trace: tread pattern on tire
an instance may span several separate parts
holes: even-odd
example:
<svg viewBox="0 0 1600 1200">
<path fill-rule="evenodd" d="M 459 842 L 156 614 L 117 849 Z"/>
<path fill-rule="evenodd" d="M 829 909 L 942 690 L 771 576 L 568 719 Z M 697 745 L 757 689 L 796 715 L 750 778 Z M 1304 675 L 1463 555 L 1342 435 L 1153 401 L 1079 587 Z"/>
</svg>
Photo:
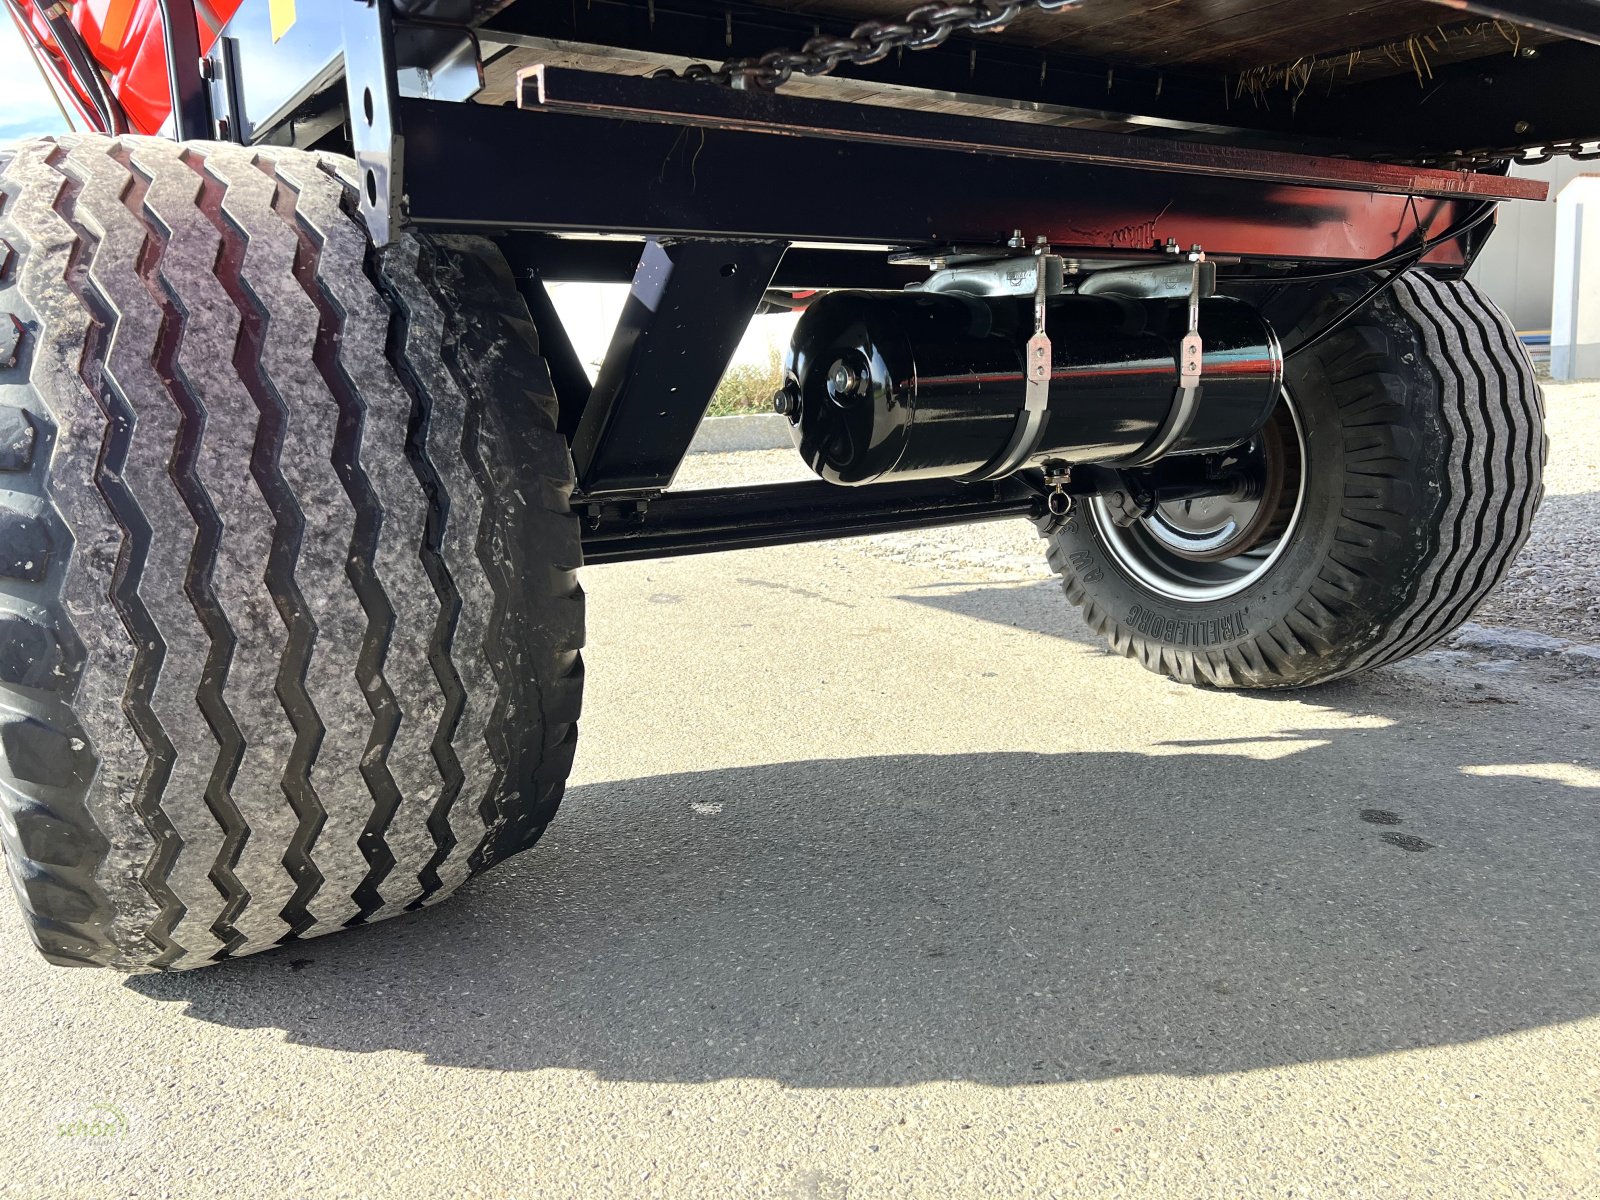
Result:
<svg viewBox="0 0 1600 1200">
<path fill-rule="evenodd" d="M 1343 441 L 1344 497 L 1320 571 L 1283 619 L 1230 646 L 1199 649 L 1169 644 L 1118 621 L 1080 576 L 1062 539 L 1052 538 L 1048 558 L 1071 602 L 1113 650 L 1180 681 L 1223 687 L 1293 687 L 1323 682 L 1399 660 L 1431 647 L 1463 622 L 1506 572 L 1527 538 L 1542 494 L 1541 477 L 1546 454 L 1541 393 L 1532 368 L 1507 318 L 1473 284 L 1409 272 L 1360 321 L 1313 349 L 1314 367 L 1335 389 Z M 1434 379 L 1438 403 L 1422 413 L 1395 365 L 1418 359 Z"/>
<path fill-rule="evenodd" d="M 533 842 L 555 811 L 569 766 L 581 694 L 582 595 L 570 465 L 536 339 L 499 252 L 483 238 L 403 239 L 375 253 L 355 217 L 350 163 L 300 152 L 83 135 L 24 143 L 0 156 L 0 318 L 14 318 L 15 353 L 0 356 L 0 515 L 20 561 L 0 568 L 0 838 L 34 940 L 51 961 L 137 969 L 190 967 L 432 903 L 481 868 Z"/>
</svg>

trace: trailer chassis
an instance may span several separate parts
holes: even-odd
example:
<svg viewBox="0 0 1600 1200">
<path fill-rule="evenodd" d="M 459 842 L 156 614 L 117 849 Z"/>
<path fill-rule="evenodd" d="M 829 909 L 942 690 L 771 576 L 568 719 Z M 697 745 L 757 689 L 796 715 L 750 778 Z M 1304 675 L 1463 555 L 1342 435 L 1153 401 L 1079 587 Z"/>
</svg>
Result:
<svg viewBox="0 0 1600 1200">
<path fill-rule="evenodd" d="M 393 0 L 344 0 L 307 11 L 283 39 L 260 36 L 267 0 L 246 3 L 203 62 L 192 52 L 193 0 L 165 0 L 176 136 L 307 145 L 345 129 L 359 172 L 362 214 L 379 246 L 402 228 L 483 231 L 501 239 L 541 333 L 575 462 L 588 560 L 603 562 L 1026 514 L 1048 522 L 1048 491 L 1037 470 L 986 486 L 945 482 L 843 491 L 820 481 L 771 489 L 666 492 L 744 329 L 770 287 L 897 286 L 913 274 L 887 257 L 889 248 L 933 260 L 963 245 L 1000 245 L 1018 229 L 1087 266 L 1155 261 L 1194 244 L 1233 266 L 1236 279 L 1268 281 L 1311 263 L 1333 268 L 1371 262 L 1461 226 L 1487 203 L 1543 196 L 1544 185 L 1499 174 L 1261 149 L 1262 127 L 1225 140 L 1215 111 L 1190 125 L 1204 137 L 1182 141 L 733 90 L 680 81 L 539 67 L 522 72 L 514 107 L 467 103 L 488 46 L 537 43 L 537 33 L 473 30 L 463 23 L 407 20 Z M 631 294 L 598 380 L 591 386 L 562 330 L 544 285 L 559 278 L 623 279 Z M 1466 269 L 1488 231 L 1483 225 L 1434 247 L 1423 261 L 1446 276 Z M 1570 33 L 1571 13 L 1548 16 Z"/>
</svg>

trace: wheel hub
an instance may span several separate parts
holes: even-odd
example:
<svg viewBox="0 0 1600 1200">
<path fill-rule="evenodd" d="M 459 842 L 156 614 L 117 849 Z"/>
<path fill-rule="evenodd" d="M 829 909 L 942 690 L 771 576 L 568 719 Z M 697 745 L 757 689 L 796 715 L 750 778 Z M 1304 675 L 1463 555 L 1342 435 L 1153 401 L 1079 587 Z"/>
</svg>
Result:
<svg viewBox="0 0 1600 1200">
<path fill-rule="evenodd" d="M 1178 600 L 1208 600 L 1235 594 L 1266 571 L 1282 552 L 1298 514 L 1303 491 L 1304 434 L 1290 397 L 1285 393 L 1265 426 L 1247 445 L 1234 452 L 1228 470 L 1242 481 L 1228 494 L 1164 501 L 1138 520 L 1117 522 L 1103 497 L 1090 504 L 1090 515 L 1113 557 L 1126 572 L 1152 590 Z"/>
</svg>

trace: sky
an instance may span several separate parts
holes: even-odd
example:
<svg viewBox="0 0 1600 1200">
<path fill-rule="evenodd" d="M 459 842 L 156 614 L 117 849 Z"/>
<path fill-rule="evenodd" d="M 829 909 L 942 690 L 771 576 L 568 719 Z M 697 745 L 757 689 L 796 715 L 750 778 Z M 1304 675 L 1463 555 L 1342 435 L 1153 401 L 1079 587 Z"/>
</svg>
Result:
<svg viewBox="0 0 1600 1200">
<path fill-rule="evenodd" d="M 35 134 L 59 132 L 65 128 L 61 115 L 28 51 L 8 16 L 0 8 L 0 140 L 10 140 Z"/>
</svg>

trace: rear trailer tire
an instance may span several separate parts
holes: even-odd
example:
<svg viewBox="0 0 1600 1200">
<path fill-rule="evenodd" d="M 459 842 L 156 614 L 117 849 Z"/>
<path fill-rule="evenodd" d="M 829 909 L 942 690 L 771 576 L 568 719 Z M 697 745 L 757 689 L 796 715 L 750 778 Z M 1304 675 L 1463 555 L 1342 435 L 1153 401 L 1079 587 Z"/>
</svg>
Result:
<svg viewBox="0 0 1600 1200">
<path fill-rule="evenodd" d="M 1473 285 L 1411 272 L 1365 310 L 1354 323 L 1287 362 L 1284 401 L 1269 430 L 1286 448 L 1288 482 L 1278 501 L 1276 525 L 1251 551 L 1220 562 L 1195 552 L 1208 528 L 1157 514 L 1119 525 L 1103 502 L 1081 503 L 1051 538 L 1050 561 L 1092 629 L 1149 669 L 1185 682 L 1229 688 L 1288 688 L 1320 683 L 1391 662 L 1426 649 L 1462 623 L 1504 574 L 1526 538 L 1539 501 L 1545 449 L 1541 395 L 1525 352 L 1506 318 Z M 1349 302 L 1345 291 L 1325 294 L 1286 341 L 1292 344 Z"/>
<path fill-rule="evenodd" d="M 0 844 L 34 941 L 51 962 L 133 969 L 190 967 L 389 915 L 443 898 L 471 874 L 534 842 L 556 810 L 572 758 L 581 691 L 582 598 L 571 467 L 537 340 L 504 261 L 485 239 L 406 237 L 375 253 L 355 213 L 353 163 L 298 151 L 71 135 L 0 149 Z"/>
</svg>

